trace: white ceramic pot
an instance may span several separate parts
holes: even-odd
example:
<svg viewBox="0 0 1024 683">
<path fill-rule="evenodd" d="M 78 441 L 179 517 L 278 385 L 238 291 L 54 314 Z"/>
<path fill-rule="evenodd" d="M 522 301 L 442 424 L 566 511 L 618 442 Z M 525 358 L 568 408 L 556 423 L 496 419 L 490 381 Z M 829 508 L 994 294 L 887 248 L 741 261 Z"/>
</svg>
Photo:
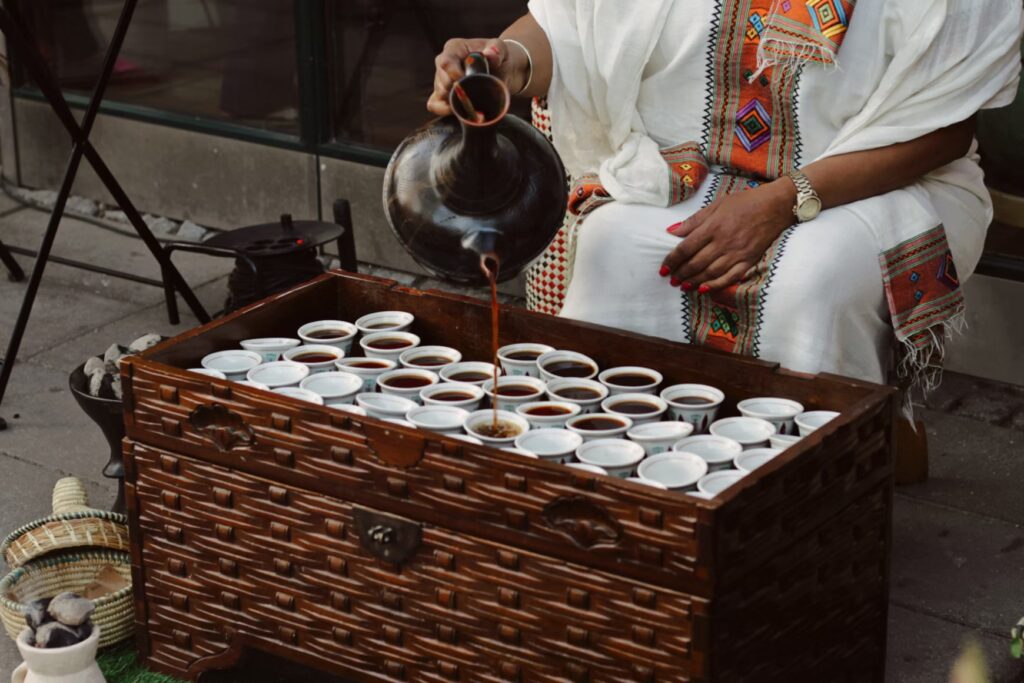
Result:
<svg viewBox="0 0 1024 683">
<path fill-rule="evenodd" d="M 83 642 L 63 648 L 44 649 L 28 644 L 32 632 L 27 628 L 17 638 L 17 645 L 24 662 L 14 670 L 11 676 L 11 683 L 107 683 L 96 662 L 96 655 L 99 642 L 100 630 L 99 626 L 94 626 L 91 635 Z"/>
</svg>

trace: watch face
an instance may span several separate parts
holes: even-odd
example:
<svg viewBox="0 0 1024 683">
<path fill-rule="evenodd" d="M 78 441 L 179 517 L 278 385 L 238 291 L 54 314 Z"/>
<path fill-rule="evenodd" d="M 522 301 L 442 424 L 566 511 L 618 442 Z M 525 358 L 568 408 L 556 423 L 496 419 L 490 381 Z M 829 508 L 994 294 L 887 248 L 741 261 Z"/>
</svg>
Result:
<svg viewBox="0 0 1024 683">
<path fill-rule="evenodd" d="M 802 222 L 813 220 L 821 213 L 821 204 L 820 200 L 814 197 L 809 197 L 800 203 L 797 210 L 797 217 Z"/>
</svg>

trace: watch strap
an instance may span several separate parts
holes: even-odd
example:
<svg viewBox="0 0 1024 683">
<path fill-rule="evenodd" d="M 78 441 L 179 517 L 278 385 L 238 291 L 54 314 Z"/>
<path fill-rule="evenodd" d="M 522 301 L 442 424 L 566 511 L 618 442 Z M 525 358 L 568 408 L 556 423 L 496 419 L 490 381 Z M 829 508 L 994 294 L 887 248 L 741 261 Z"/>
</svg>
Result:
<svg viewBox="0 0 1024 683">
<path fill-rule="evenodd" d="M 817 201 L 820 207 L 821 202 L 820 198 L 814 188 L 807 176 L 801 170 L 795 170 L 787 174 L 794 184 L 797 191 L 796 203 L 793 210 L 798 219 L 800 218 L 799 209 L 807 200 L 813 199 Z"/>
</svg>

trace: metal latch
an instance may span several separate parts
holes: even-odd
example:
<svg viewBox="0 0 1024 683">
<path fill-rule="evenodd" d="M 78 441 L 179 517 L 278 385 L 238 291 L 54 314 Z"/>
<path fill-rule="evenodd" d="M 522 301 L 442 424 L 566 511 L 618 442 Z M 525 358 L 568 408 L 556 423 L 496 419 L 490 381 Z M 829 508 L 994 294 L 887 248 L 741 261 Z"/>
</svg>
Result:
<svg viewBox="0 0 1024 683">
<path fill-rule="evenodd" d="M 422 537 L 421 525 L 412 521 L 361 508 L 353 508 L 353 520 L 363 549 L 379 559 L 396 564 L 403 564 L 413 557 L 420 545 Z"/>
</svg>

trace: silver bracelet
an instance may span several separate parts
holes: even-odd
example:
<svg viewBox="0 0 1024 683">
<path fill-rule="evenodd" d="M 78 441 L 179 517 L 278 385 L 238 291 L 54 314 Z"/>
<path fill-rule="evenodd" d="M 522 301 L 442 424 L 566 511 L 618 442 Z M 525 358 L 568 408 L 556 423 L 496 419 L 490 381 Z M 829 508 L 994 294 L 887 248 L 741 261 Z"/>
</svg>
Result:
<svg viewBox="0 0 1024 683">
<path fill-rule="evenodd" d="M 532 83 L 533 73 L 534 73 L 532 56 L 528 48 L 522 43 L 513 39 L 501 39 L 508 44 L 513 44 L 519 47 L 526 55 L 528 62 L 528 77 L 524 85 L 515 95 L 517 96 L 526 91 Z"/>
</svg>

